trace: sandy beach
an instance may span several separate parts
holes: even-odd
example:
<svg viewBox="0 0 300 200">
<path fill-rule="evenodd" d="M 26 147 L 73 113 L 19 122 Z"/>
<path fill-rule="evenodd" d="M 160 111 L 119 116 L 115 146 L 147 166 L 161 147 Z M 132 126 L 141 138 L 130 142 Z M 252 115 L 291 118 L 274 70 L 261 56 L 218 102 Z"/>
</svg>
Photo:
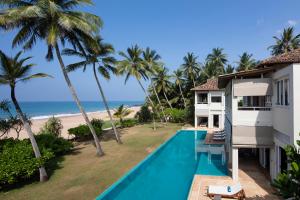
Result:
<svg viewBox="0 0 300 200">
<path fill-rule="evenodd" d="M 61 119 L 63 126 L 63 128 L 61 136 L 65 138 L 71 138 L 68 134 L 68 129 L 75 127 L 81 124 L 85 124 L 85 122 L 81 114 L 70 116 L 65 116 L 57 117 Z M 38 133 L 48 119 L 32 119 L 32 128 L 33 132 Z M 109 119 L 108 115 L 106 111 L 97 111 L 99 112 L 94 112 L 88 113 L 89 119 L 91 120 L 94 118 L 101 119 L 105 121 Z M 133 118 L 136 113 L 140 110 L 140 106 L 136 106 L 128 108 L 133 111 L 127 118 Z M 27 134 L 25 130 L 22 130 L 20 133 L 19 139 L 27 138 Z M 9 132 L 8 137 L 16 137 L 16 132 L 13 131 Z M 112 114 L 114 113 L 114 110 L 111 110 Z"/>
</svg>

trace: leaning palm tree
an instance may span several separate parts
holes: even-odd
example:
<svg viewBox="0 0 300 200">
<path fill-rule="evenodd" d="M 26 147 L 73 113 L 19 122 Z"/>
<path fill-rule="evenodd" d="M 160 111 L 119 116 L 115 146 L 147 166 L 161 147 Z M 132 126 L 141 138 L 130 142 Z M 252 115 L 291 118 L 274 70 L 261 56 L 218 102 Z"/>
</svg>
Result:
<svg viewBox="0 0 300 200">
<path fill-rule="evenodd" d="M 146 65 L 148 69 L 148 76 L 149 76 L 151 81 L 150 86 L 155 94 L 156 97 L 159 104 L 159 107 L 164 117 L 164 120 L 167 121 L 167 118 L 165 114 L 164 109 L 162 105 L 155 87 L 154 86 L 152 77 L 161 69 L 161 63 L 159 62 L 161 58 L 159 54 L 157 54 L 155 50 L 151 50 L 148 46 L 144 52 L 143 50 L 143 60 Z"/>
<path fill-rule="evenodd" d="M 9 57 L 4 53 L 0 50 L 0 85 L 9 85 L 11 90 L 11 99 L 16 111 L 19 118 L 22 122 L 30 140 L 34 153 L 36 158 L 41 158 L 41 154 L 31 128 L 30 123 L 28 119 L 23 112 L 19 104 L 15 94 L 16 84 L 22 82 L 26 82 L 34 78 L 49 77 L 49 75 L 42 73 L 31 74 L 31 69 L 36 65 L 32 64 L 25 64 L 25 62 L 31 59 L 31 57 L 21 58 L 20 57 L 22 53 L 21 51 L 16 54 L 13 58 Z M 39 169 L 40 181 L 46 181 L 48 178 L 45 168 L 42 165 Z M 7 110 L 8 109 L 3 102 L 2 108 Z"/>
<path fill-rule="evenodd" d="M 114 53 L 114 49 L 112 45 L 108 44 L 102 42 L 102 38 L 98 36 L 91 41 L 86 41 L 83 43 L 84 51 L 79 50 L 75 49 L 64 49 L 62 53 L 65 55 L 73 56 L 77 56 L 85 60 L 66 66 L 69 71 L 73 71 L 81 68 L 85 71 L 88 65 L 92 66 L 93 70 L 94 77 L 96 81 L 101 97 L 106 109 L 109 116 L 116 139 L 117 142 L 121 144 L 122 142 L 119 134 L 118 133 L 111 114 L 105 95 L 97 75 L 97 71 L 103 77 L 108 80 L 110 79 L 110 72 L 116 74 L 116 69 L 113 65 L 116 63 L 116 59 L 111 55 Z M 96 64 L 98 66 L 96 69 Z"/>
<path fill-rule="evenodd" d="M 172 76 L 175 80 L 175 84 L 179 87 L 179 89 L 184 103 L 185 109 L 187 105 L 182 90 L 182 85 L 185 80 L 183 77 L 183 73 L 182 70 L 179 69 L 174 71 Z"/>
<path fill-rule="evenodd" d="M 135 45 L 130 48 L 127 48 L 126 54 L 125 52 L 120 52 L 119 55 L 123 57 L 123 60 L 119 61 L 117 65 L 117 70 L 119 75 L 125 75 L 125 85 L 131 76 L 136 78 L 137 81 L 140 86 L 145 94 L 147 99 L 148 99 L 153 109 L 154 105 L 154 104 L 147 92 L 140 81 L 142 78 L 147 81 L 148 77 L 147 73 L 148 74 L 149 70 L 147 66 L 141 57 L 143 51 L 137 46 L 139 45 Z"/>
<path fill-rule="evenodd" d="M 256 63 L 255 59 L 252 58 L 253 55 L 251 54 L 249 54 L 245 52 L 240 56 L 239 57 L 240 60 L 236 63 L 238 64 L 237 71 L 247 71 L 253 69 L 255 67 Z"/>
<path fill-rule="evenodd" d="M 300 34 L 294 35 L 294 29 L 293 27 L 289 27 L 289 28 L 284 29 L 283 33 L 281 34 L 280 38 L 276 36 L 272 37 L 275 39 L 275 44 L 267 48 L 270 49 L 271 49 L 271 54 L 273 55 L 277 55 L 291 51 L 300 47 Z"/>
<path fill-rule="evenodd" d="M 217 75 L 223 74 L 224 72 L 224 67 L 228 60 L 227 59 L 227 55 L 223 53 L 223 48 L 213 48 L 211 53 L 207 55 L 206 62 L 211 64 L 217 72 Z"/>
<path fill-rule="evenodd" d="M 163 93 L 165 98 L 167 102 L 171 109 L 172 107 L 173 109 L 172 105 L 169 100 L 166 94 L 166 92 L 170 91 L 172 86 L 172 84 L 170 80 L 171 76 L 169 75 L 168 74 L 168 69 L 165 67 L 163 67 L 153 78 L 154 84 L 158 92 L 162 92 Z"/>
<path fill-rule="evenodd" d="M 198 78 L 200 70 L 200 65 L 197 60 L 199 58 L 192 53 L 187 53 L 187 55 L 183 58 L 184 62 L 181 66 L 186 77 L 192 80 L 194 87 L 196 87 L 195 80 Z"/>
<path fill-rule="evenodd" d="M 93 127 L 82 105 L 70 80 L 60 51 L 59 42 L 63 45 L 68 42 L 73 46 L 77 48 L 82 49 L 80 42 L 83 38 L 91 38 L 96 34 L 97 34 L 102 23 L 98 16 L 85 12 L 74 10 L 77 7 L 83 5 L 92 5 L 92 0 L 66 0 L 62 1 L 44 0 L 32 0 L 28 1 L 18 0 L 7 0 L 3 1 L 0 1 L 0 6 L 5 7 L 5 8 L 0 14 L 0 28 L 7 30 L 17 29 L 18 31 L 13 41 L 13 46 L 19 45 L 23 44 L 23 49 L 32 49 L 38 39 L 45 41 L 48 49 L 46 59 L 49 61 L 53 60 L 53 49 L 55 52 L 64 78 L 77 105 L 92 133 L 95 143 L 98 157 L 104 155 L 99 140 Z"/>
<path fill-rule="evenodd" d="M 123 119 L 131 113 L 134 112 L 123 105 L 125 104 L 120 105 L 117 109 L 114 110 L 114 116 L 118 118 L 119 118 L 121 124 L 122 126 L 123 120 Z"/>
</svg>

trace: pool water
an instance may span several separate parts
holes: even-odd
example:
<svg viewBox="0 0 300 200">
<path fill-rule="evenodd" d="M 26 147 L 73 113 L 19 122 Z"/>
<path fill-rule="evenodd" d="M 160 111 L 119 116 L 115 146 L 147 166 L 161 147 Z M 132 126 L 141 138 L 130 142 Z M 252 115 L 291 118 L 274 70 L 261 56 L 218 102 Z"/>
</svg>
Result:
<svg viewBox="0 0 300 200">
<path fill-rule="evenodd" d="M 221 156 L 215 155 L 211 157 L 211 161 L 208 161 L 208 153 L 197 153 L 195 150 L 196 140 L 201 142 L 205 139 L 206 131 L 178 131 L 172 138 L 162 145 L 154 152 L 118 181 L 98 197 L 97 200 L 103 200 L 133 200 L 131 199 L 140 200 L 148 200 L 165 199 L 182 200 L 187 198 L 192 181 L 195 174 L 216 175 L 227 175 L 227 170 L 226 165 L 222 164 Z"/>
</svg>

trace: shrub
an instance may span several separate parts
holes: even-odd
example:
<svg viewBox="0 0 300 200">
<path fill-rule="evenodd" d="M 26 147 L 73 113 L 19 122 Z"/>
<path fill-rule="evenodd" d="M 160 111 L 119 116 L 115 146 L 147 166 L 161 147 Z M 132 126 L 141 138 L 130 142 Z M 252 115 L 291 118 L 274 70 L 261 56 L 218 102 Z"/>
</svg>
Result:
<svg viewBox="0 0 300 200">
<path fill-rule="evenodd" d="M 93 127 L 98 127 L 96 128 L 102 129 L 104 123 L 103 120 L 99 119 L 95 119 L 95 118 L 91 120 L 91 125 L 92 123 Z"/>
<path fill-rule="evenodd" d="M 31 177 L 38 171 L 39 167 L 43 165 L 52 158 L 54 157 L 54 153 L 44 148 L 41 150 L 42 156 L 40 159 L 35 158 L 33 150 L 31 145 L 28 139 L 24 140 L 15 140 L 11 138 L 9 139 L 5 139 L 0 141 L 0 188 L 8 184 L 12 184 L 17 182 L 21 180 L 27 179 Z"/>
<path fill-rule="evenodd" d="M 135 119 L 126 119 L 122 121 L 121 126 L 124 127 L 132 127 L 136 125 L 137 125 L 138 121 Z"/>
<path fill-rule="evenodd" d="M 61 131 L 63 128 L 63 126 L 60 119 L 53 116 L 54 117 L 49 118 L 47 122 L 44 125 L 40 132 L 43 133 L 50 133 L 56 136 L 57 137 L 61 135 Z"/>
<path fill-rule="evenodd" d="M 72 149 L 73 145 L 72 142 L 60 137 L 57 137 L 51 133 L 43 133 L 36 136 L 35 137 L 39 147 L 42 150 L 50 151 L 54 153 L 56 157 L 57 156 L 62 155 L 68 152 Z"/>
<path fill-rule="evenodd" d="M 140 111 L 137 112 L 135 116 L 135 117 L 138 121 L 138 122 L 142 123 L 151 121 L 152 118 L 151 113 L 147 105 L 143 105 L 140 110 Z"/>
<path fill-rule="evenodd" d="M 91 137 L 92 135 L 90 130 L 88 126 L 86 125 L 79 125 L 79 126 L 72 128 L 68 129 L 68 133 L 75 136 L 75 139 L 87 139 Z M 102 131 L 102 129 L 94 126 L 95 131 L 98 136 L 101 135 Z"/>
<path fill-rule="evenodd" d="M 172 108 L 167 108 L 166 110 L 165 108 L 165 113 L 169 119 L 170 122 L 179 123 L 181 123 L 185 122 L 186 116 L 186 110 L 179 109 L 175 108 L 171 109 Z"/>
</svg>

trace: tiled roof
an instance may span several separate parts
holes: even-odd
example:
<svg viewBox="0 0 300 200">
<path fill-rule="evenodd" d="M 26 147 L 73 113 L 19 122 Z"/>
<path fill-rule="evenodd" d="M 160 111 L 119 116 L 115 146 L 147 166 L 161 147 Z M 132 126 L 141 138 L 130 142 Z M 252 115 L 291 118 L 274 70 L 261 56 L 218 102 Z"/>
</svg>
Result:
<svg viewBox="0 0 300 200">
<path fill-rule="evenodd" d="M 221 90 L 218 87 L 218 79 L 216 78 L 214 79 L 208 79 L 207 82 L 192 89 L 192 90 L 201 91 L 210 91 Z"/>
<path fill-rule="evenodd" d="M 292 51 L 291 51 L 287 53 L 282 54 L 268 58 L 259 63 L 257 67 L 259 68 L 260 67 L 268 66 L 276 64 L 285 64 L 296 63 L 300 63 L 300 48 L 297 49 Z"/>
</svg>

